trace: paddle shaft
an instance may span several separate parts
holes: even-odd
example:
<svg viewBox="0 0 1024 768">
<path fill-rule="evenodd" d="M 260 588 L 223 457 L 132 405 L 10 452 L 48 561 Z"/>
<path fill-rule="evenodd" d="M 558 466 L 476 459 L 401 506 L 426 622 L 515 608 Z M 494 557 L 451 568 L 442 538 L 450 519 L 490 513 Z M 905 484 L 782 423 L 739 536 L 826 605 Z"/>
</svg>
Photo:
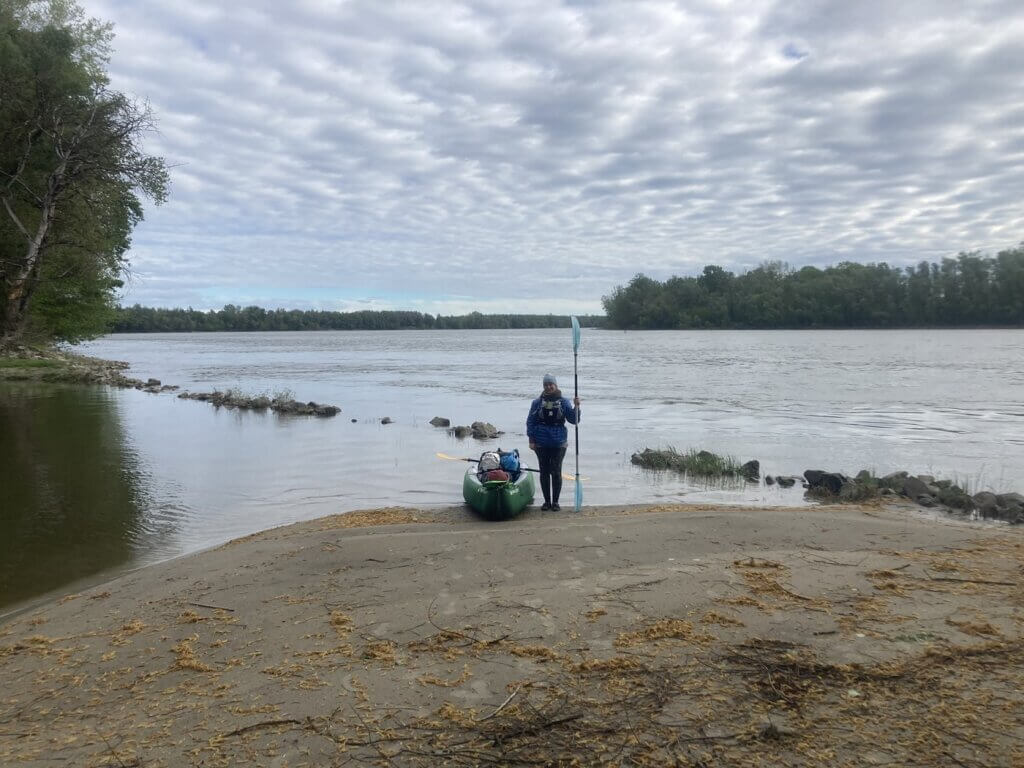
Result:
<svg viewBox="0 0 1024 768">
<path fill-rule="evenodd" d="M 580 407 L 577 403 L 575 407 L 576 413 L 576 421 L 574 425 L 575 429 L 575 458 L 577 482 L 579 474 L 579 427 Z M 574 398 L 578 398 L 578 352 L 574 347 Z"/>
<path fill-rule="evenodd" d="M 473 463 L 478 463 L 479 459 L 466 458 L 454 457 L 447 457 L 449 458 L 453 458 L 456 460 L 468 462 Z M 539 472 L 542 470 L 521 466 L 520 467 L 521 471 L 535 472 Z"/>
<path fill-rule="evenodd" d="M 579 397 L 578 386 L 578 351 L 580 343 L 580 327 L 576 317 L 571 315 L 571 322 L 573 334 L 574 378 L 574 395 L 575 417 L 574 425 L 575 429 L 575 461 L 576 465 L 575 484 L 575 500 L 574 507 L 576 512 L 580 511 L 582 504 L 582 486 L 579 471 L 579 430 L 580 408 L 578 402 Z"/>
</svg>

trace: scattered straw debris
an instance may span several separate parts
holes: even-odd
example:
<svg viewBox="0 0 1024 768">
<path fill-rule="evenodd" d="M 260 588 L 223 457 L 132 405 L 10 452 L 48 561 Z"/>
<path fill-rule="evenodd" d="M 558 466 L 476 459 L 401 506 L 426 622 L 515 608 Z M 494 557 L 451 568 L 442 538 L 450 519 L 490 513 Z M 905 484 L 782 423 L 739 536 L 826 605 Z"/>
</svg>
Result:
<svg viewBox="0 0 1024 768">
<path fill-rule="evenodd" d="M 381 508 L 355 511 L 333 516 L 317 521 L 320 530 L 342 529 L 375 526 L 410 524 L 428 524 L 448 521 L 451 517 L 440 514 L 413 508 L 393 507 Z"/>
<path fill-rule="evenodd" d="M 421 685 L 432 685 L 446 688 L 450 688 L 459 686 L 468 680 L 473 675 L 468 665 L 464 665 L 461 675 L 457 678 L 449 680 L 444 679 L 431 675 L 422 675 L 416 678 Z"/>
<path fill-rule="evenodd" d="M 134 618 L 129 621 L 122 624 L 118 630 L 111 634 L 109 642 L 113 645 L 126 645 L 131 637 L 140 633 L 147 628 L 147 624 L 137 618 Z"/>
<path fill-rule="evenodd" d="M 951 618 L 946 618 L 946 624 L 955 627 L 966 634 L 977 636 L 1000 636 L 1004 633 L 987 621 L 956 620 Z"/>
<path fill-rule="evenodd" d="M 781 563 L 769 560 L 752 557 L 733 561 L 733 565 L 744 568 L 767 569 L 786 569 L 786 566 Z"/>
<path fill-rule="evenodd" d="M 661 619 L 650 624 L 642 629 L 632 632 L 620 633 L 614 642 L 615 647 L 625 648 L 651 642 L 668 639 L 680 640 L 689 643 L 707 643 L 711 638 L 707 635 L 695 633 L 692 623 L 679 619 Z"/>
<path fill-rule="evenodd" d="M 395 644 L 389 641 L 373 641 L 366 644 L 362 654 L 362 659 L 369 659 L 394 665 L 397 661 Z"/>
<path fill-rule="evenodd" d="M 200 661 L 195 652 L 193 645 L 198 639 L 198 635 L 193 635 L 192 637 L 183 639 L 171 649 L 175 652 L 177 658 L 174 667 L 175 669 L 188 670 L 200 672 L 216 672 L 215 668 Z"/>
<path fill-rule="evenodd" d="M 329 622 L 337 634 L 338 638 L 344 641 L 348 639 L 352 630 L 352 620 L 350 616 L 344 612 L 335 610 L 330 613 Z"/>
<path fill-rule="evenodd" d="M 769 612 L 772 608 L 750 596 L 742 595 L 733 597 L 715 599 L 715 602 L 724 605 L 736 607 L 752 607 L 762 611 Z"/>
<path fill-rule="evenodd" d="M 541 661 L 551 661 L 560 659 L 561 655 L 546 646 L 532 645 L 534 646 L 523 646 L 511 644 L 505 649 L 514 656 L 525 658 L 530 658 Z"/>
<path fill-rule="evenodd" d="M 704 614 L 700 620 L 702 624 L 710 625 L 735 626 L 745 626 L 741 620 L 713 611 L 709 611 Z"/>
<path fill-rule="evenodd" d="M 632 671 L 645 668 L 645 664 L 639 659 L 628 657 L 615 657 L 608 659 L 589 659 L 577 664 L 575 668 L 577 672 L 596 672 L 600 673 Z"/>
</svg>

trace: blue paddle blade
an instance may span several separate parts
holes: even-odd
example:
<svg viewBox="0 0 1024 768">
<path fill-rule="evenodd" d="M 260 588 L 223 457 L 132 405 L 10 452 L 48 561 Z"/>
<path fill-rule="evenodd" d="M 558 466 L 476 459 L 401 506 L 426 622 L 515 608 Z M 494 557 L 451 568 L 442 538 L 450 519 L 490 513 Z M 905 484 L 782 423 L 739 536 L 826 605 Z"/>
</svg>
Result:
<svg viewBox="0 0 1024 768">
<path fill-rule="evenodd" d="M 578 512 L 581 510 L 583 499 L 583 495 L 582 484 L 577 476 L 576 482 L 575 493 L 575 511 Z"/>
<path fill-rule="evenodd" d="M 579 323 L 575 316 L 571 316 L 571 320 L 573 337 L 573 345 L 574 351 L 579 349 L 581 333 Z"/>
</svg>

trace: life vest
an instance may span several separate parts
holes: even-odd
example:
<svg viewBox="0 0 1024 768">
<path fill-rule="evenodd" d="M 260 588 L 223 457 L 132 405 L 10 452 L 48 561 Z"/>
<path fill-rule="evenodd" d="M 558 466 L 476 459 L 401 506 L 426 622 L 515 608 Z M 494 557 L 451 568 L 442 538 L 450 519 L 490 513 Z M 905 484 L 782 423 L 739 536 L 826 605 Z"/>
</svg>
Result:
<svg viewBox="0 0 1024 768">
<path fill-rule="evenodd" d="M 550 426 L 558 426 L 563 425 L 566 421 L 562 406 L 562 397 L 553 400 L 549 400 L 542 397 L 540 400 L 540 406 L 538 410 L 538 423 Z"/>
</svg>

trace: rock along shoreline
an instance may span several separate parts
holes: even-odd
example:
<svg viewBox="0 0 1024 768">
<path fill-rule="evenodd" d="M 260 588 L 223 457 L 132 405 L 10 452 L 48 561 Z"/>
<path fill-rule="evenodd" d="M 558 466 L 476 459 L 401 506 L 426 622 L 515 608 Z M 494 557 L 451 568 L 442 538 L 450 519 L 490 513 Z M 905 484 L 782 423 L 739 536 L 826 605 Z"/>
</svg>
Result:
<svg viewBox="0 0 1024 768">
<path fill-rule="evenodd" d="M 179 391 L 180 386 L 167 385 L 154 378 L 144 380 L 127 376 L 122 372 L 130 367 L 126 362 L 105 360 L 76 354 L 52 348 L 43 349 L 21 346 L 8 351 L 0 360 L 0 380 L 15 381 L 37 381 L 50 383 L 95 384 L 125 389 L 133 389 L 154 394 Z M 282 414 L 332 417 L 341 412 L 341 407 L 313 402 L 301 402 L 286 396 L 249 395 L 233 390 L 204 393 L 179 393 L 178 398 L 208 402 L 216 407 L 234 408 L 260 411 L 269 410 Z"/>
</svg>

